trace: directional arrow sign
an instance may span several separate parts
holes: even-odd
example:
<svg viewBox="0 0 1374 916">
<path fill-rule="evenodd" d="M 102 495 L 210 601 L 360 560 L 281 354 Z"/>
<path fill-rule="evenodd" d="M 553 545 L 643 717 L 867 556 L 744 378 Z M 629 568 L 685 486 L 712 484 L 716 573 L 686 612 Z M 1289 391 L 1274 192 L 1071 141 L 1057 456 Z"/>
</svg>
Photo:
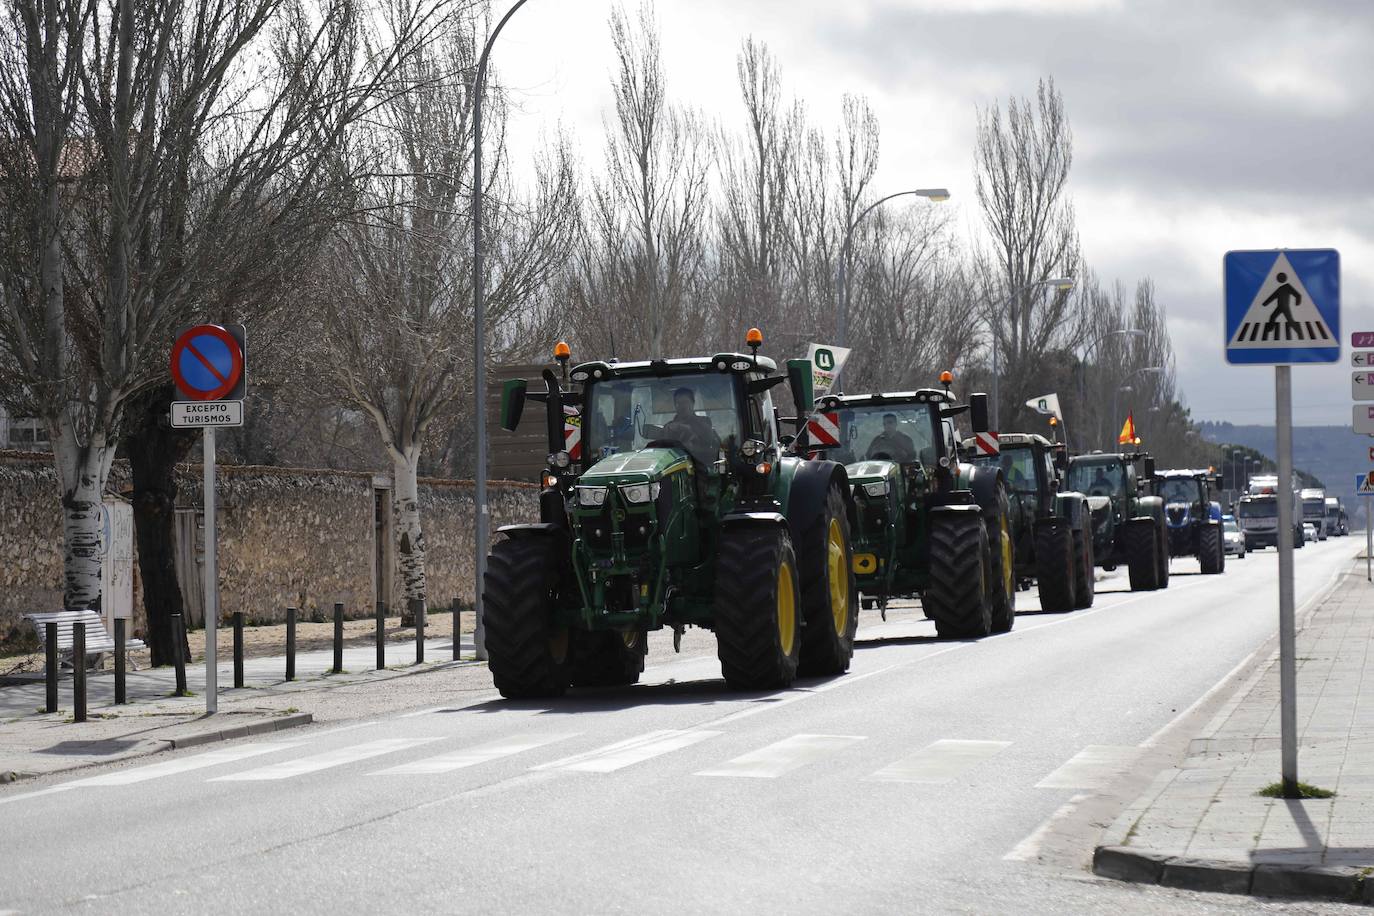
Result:
<svg viewBox="0 0 1374 916">
<path fill-rule="evenodd" d="M 1355 367 L 1367 367 L 1374 368 L 1374 351 L 1354 351 L 1351 355 L 1351 365 Z"/>
<path fill-rule="evenodd" d="M 1355 404 L 1353 408 L 1353 431 L 1359 434 L 1374 435 L 1374 405 L 1364 404 Z"/>
<path fill-rule="evenodd" d="M 1374 400 L 1374 370 L 1365 370 L 1352 373 L 1352 398 L 1357 401 L 1369 401 Z"/>
</svg>

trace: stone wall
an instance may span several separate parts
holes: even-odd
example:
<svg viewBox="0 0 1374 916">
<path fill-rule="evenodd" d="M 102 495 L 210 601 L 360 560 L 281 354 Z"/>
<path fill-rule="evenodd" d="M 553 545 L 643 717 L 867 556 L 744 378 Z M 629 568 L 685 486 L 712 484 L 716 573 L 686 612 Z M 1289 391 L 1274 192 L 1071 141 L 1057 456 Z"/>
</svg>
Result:
<svg viewBox="0 0 1374 916">
<path fill-rule="evenodd" d="M 256 467 L 221 466 L 217 480 L 218 552 L 221 612 L 226 616 L 240 610 L 251 623 L 281 622 L 289 605 L 299 607 L 306 618 L 328 614 L 334 602 L 343 602 L 350 618 L 370 615 L 375 595 L 374 475 L 357 472 Z M 0 647 L 26 631 L 20 613 L 60 607 L 62 574 L 61 520 L 56 476 L 50 456 L 0 452 Z M 427 541 L 430 606 L 447 607 L 455 598 L 469 607 L 473 600 L 473 487 L 471 481 L 420 480 L 421 513 Z M 493 532 L 499 525 L 537 519 L 537 488 L 528 484 L 494 481 L 489 488 Z M 200 509 L 200 467 L 189 464 L 179 469 L 179 506 Z M 109 490 L 127 490 L 127 470 L 117 463 Z M 143 632 L 143 610 L 136 576 L 134 633 Z M 394 569 L 392 607 L 400 607 L 399 571 Z M 199 592 L 199 583 L 182 581 L 183 594 Z M 188 594 L 188 605 L 199 606 L 199 601 Z"/>
</svg>

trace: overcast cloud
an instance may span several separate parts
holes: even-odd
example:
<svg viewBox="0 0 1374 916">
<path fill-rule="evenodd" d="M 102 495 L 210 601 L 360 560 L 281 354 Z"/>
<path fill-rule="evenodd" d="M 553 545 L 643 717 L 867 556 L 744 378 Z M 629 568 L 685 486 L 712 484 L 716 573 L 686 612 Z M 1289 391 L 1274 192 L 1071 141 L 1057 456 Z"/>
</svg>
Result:
<svg viewBox="0 0 1374 916">
<path fill-rule="evenodd" d="M 806 101 L 814 122 L 833 125 L 844 91 L 868 95 L 882 122 L 882 157 L 877 190 L 946 185 L 967 233 L 981 231 L 973 195 L 972 150 L 976 109 L 1013 94 L 1030 95 L 1041 76 L 1053 75 L 1064 96 L 1076 141 L 1072 185 L 1087 262 L 1106 280 L 1152 277 L 1169 315 L 1182 393 L 1197 418 L 1272 423 L 1272 371 L 1228 367 L 1222 357 L 1221 257 L 1231 248 L 1336 247 L 1342 252 L 1346 362 L 1339 367 L 1295 369 L 1295 421 L 1302 424 L 1350 422 L 1349 331 L 1374 329 L 1374 164 L 1374 119 L 1369 110 L 1369 89 L 1374 83 L 1374 4 L 1359 2 L 1111 0 L 852 0 L 842 3 L 788 0 L 657 0 L 671 97 L 728 122 L 741 117 L 733 63 L 740 40 L 749 34 L 770 44 L 790 92 Z M 602 116 L 610 104 L 608 1 L 531 0 L 509 24 L 493 60 L 520 95 L 510 134 L 516 157 L 531 155 L 543 136 L 560 127 L 571 133 L 592 168 L 600 156 Z"/>
</svg>

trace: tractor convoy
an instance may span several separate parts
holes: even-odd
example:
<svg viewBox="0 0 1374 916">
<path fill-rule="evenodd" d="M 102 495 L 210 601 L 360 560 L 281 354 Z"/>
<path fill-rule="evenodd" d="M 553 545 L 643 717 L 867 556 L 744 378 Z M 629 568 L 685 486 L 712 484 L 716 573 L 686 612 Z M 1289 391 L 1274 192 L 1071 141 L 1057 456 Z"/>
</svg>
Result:
<svg viewBox="0 0 1374 916">
<path fill-rule="evenodd" d="M 1195 556 L 1206 575 L 1224 571 L 1225 547 L 1216 476 L 1208 471 L 1157 471 L 1145 452 L 1078 454 L 1038 434 L 990 431 L 985 394 L 958 403 L 947 371 L 937 387 L 898 392 L 813 395 L 813 364 L 805 358 L 778 363 L 760 353 L 762 333 L 750 328 L 744 352 L 627 362 L 594 360 L 573 366 L 565 343 L 554 349 L 559 369 L 503 384 L 500 425 L 515 431 L 529 401 L 542 402 L 548 453 L 539 500 L 539 521 L 502 527 L 488 557 L 483 590 L 486 648 L 495 685 L 505 698 L 554 698 L 569 688 L 635 684 L 644 669 L 649 632 L 671 629 L 676 649 L 688 625 L 714 630 L 722 674 L 732 690 L 777 690 L 801 676 L 835 676 L 849 670 L 860 608 L 886 613 L 893 600 L 917 600 L 941 638 L 979 638 L 1013 629 L 1018 592 L 1036 585 L 1042 611 L 1067 612 L 1094 604 L 1096 568 L 1126 567 L 1132 591 L 1167 588 L 1170 557 Z M 1341 531 L 1343 511 L 1303 493 L 1324 514 L 1322 536 Z M 1247 546 L 1255 547 L 1252 510 L 1259 493 L 1242 500 L 1239 512 Z M 781 417 L 773 393 L 783 385 L 798 417 Z M 581 443 L 569 450 L 565 421 L 575 416 Z M 960 438 L 958 418 L 966 414 L 971 436 Z"/>
</svg>

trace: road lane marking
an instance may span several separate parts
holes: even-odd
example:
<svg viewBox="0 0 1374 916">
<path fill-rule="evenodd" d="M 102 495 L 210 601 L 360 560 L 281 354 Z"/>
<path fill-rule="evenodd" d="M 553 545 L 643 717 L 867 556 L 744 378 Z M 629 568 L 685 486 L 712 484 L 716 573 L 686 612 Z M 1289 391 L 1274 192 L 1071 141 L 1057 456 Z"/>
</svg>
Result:
<svg viewBox="0 0 1374 916">
<path fill-rule="evenodd" d="M 214 778 L 208 782 L 282 780 L 356 762 L 390 753 L 404 750 L 440 739 L 436 737 L 381 739 L 249 770 Z"/>
<path fill-rule="evenodd" d="M 866 777 L 866 781 L 876 781 L 933 784 L 948 783 L 976 764 L 999 753 L 1012 743 L 1005 741 L 944 739 L 938 741 Z"/>
<path fill-rule="evenodd" d="M 605 773 L 612 772 L 697 743 L 720 734 L 716 731 L 694 729 L 690 730 L 657 730 L 627 740 L 530 768 L 534 771 L 551 770 L 563 770 Z"/>
<path fill-rule="evenodd" d="M 758 778 L 776 778 L 866 739 L 865 736 L 798 734 L 735 758 L 720 766 L 697 772 L 696 776 L 712 776 Z"/>
<path fill-rule="evenodd" d="M 1138 746 L 1113 746 L 1089 745 L 1038 783 L 1035 788 L 1104 789 L 1121 774 L 1126 773 L 1144 750 Z"/>
<path fill-rule="evenodd" d="M 1034 831 L 1014 847 L 1010 852 L 1003 856 L 1003 861 L 1033 861 L 1038 858 L 1045 841 L 1062 822 L 1074 814 L 1079 804 L 1091 797 L 1085 794 L 1072 796 L 1069 802 L 1059 808 L 1043 823 Z"/>
<path fill-rule="evenodd" d="M 581 733 L 568 732 L 532 736 L 501 739 L 472 747 L 419 760 L 371 773 L 370 776 L 431 775 L 450 772 L 509 756 L 575 737 Z"/>
<path fill-rule="evenodd" d="M 271 753 L 303 746 L 306 742 L 283 742 L 279 743 L 252 744 L 212 751 L 207 753 L 104 774 L 75 781 L 70 786 L 118 786 L 134 784 Z"/>
</svg>

